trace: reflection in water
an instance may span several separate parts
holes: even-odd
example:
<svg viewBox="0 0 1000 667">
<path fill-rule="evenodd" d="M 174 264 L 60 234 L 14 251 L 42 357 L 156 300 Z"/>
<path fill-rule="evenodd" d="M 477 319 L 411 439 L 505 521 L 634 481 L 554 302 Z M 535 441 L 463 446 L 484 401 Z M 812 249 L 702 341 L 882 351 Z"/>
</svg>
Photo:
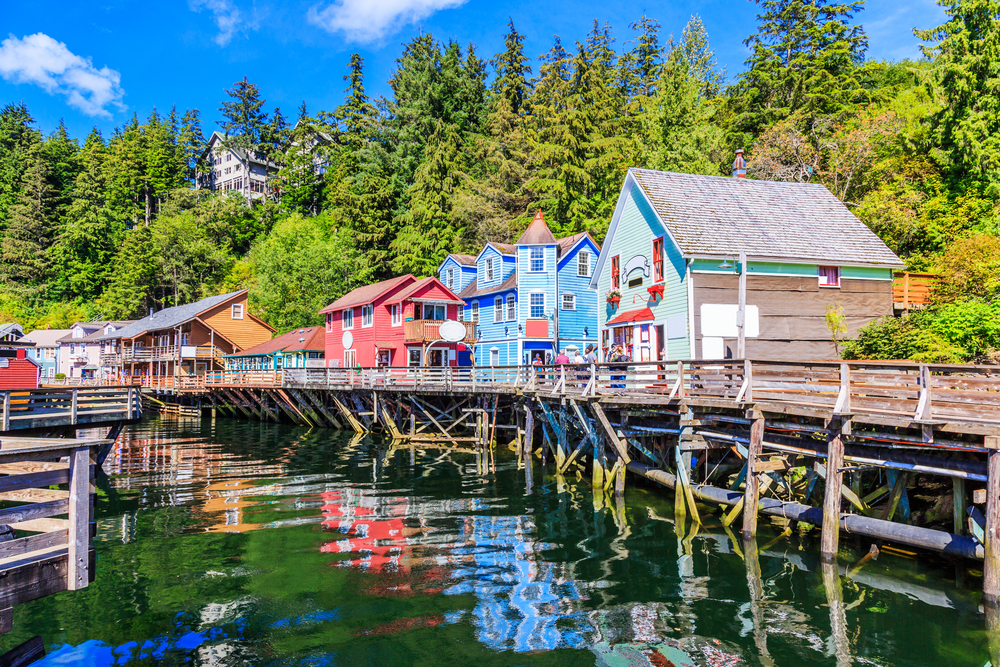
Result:
<svg viewBox="0 0 1000 667">
<path fill-rule="evenodd" d="M 98 484 L 97 581 L 86 590 L 43 599 L 15 610 L 15 631 L 3 639 L 3 649 L 40 633 L 51 653 L 41 664 L 362 665 L 581 665 L 683 667 L 741 665 L 983 665 L 997 650 L 999 631 L 986 635 L 976 592 L 960 589 L 916 562 L 884 557 L 844 576 L 845 567 L 821 565 L 810 540 L 791 537 L 739 544 L 708 515 L 703 526 L 674 513 L 671 496 L 634 485 L 623 499 L 592 493 L 588 483 L 519 467 L 515 457 L 499 451 L 495 473 L 482 475 L 473 454 L 391 447 L 380 441 L 276 425 L 204 420 L 152 420 L 128 430 L 117 445 Z"/>
</svg>

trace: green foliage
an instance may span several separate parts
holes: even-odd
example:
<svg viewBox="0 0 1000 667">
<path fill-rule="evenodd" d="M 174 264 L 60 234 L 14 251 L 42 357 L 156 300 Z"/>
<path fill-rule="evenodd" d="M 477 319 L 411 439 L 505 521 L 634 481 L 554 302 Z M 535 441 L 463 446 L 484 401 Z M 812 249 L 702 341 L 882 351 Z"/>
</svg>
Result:
<svg viewBox="0 0 1000 667">
<path fill-rule="evenodd" d="M 831 338 L 834 344 L 837 355 L 840 356 L 840 342 L 843 335 L 847 333 L 848 329 L 846 322 L 843 305 L 839 302 L 835 304 L 828 304 L 826 311 L 825 318 L 826 325 L 831 334 Z"/>
<path fill-rule="evenodd" d="M 257 313 L 281 332 L 298 327 L 322 324 L 318 311 L 351 289 L 371 281 L 371 273 L 352 243 L 348 232 L 331 229 L 331 221 L 328 216 L 305 217 L 295 214 L 280 221 L 262 242 L 255 245 L 248 256 L 249 272 L 253 277 L 250 286 L 250 303 Z"/>
</svg>

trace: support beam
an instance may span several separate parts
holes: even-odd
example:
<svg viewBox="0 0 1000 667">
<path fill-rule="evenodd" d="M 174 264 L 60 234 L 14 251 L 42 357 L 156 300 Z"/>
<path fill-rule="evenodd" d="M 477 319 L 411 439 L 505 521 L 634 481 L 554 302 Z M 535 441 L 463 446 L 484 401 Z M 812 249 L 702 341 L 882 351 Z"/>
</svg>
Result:
<svg viewBox="0 0 1000 667">
<path fill-rule="evenodd" d="M 1000 436 L 985 436 L 985 445 L 988 451 L 988 469 L 985 540 L 984 546 L 983 601 L 986 606 L 993 607 L 1000 605 Z"/>
<path fill-rule="evenodd" d="M 821 535 L 821 558 L 828 561 L 836 560 L 839 547 L 839 527 L 841 500 L 842 473 L 844 450 L 842 436 L 849 427 L 849 420 L 837 417 L 830 420 L 827 425 L 827 467 Z"/>
<path fill-rule="evenodd" d="M 761 414 L 755 410 L 748 412 L 748 418 L 754 419 L 751 426 L 748 450 L 743 522 L 743 534 L 745 540 L 756 536 L 758 511 L 759 487 L 759 473 L 758 469 L 759 461 L 763 451 L 763 441 L 765 426 L 765 420 Z"/>
</svg>

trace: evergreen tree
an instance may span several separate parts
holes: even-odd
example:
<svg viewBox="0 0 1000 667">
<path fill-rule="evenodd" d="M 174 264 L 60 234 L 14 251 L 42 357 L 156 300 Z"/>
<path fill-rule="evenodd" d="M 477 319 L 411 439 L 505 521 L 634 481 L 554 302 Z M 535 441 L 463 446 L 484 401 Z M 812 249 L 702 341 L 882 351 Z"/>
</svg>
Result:
<svg viewBox="0 0 1000 667">
<path fill-rule="evenodd" d="M 493 62 L 495 74 L 492 86 L 493 95 L 492 100 L 495 106 L 501 97 L 505 100 L 506 106 L 512 116 L 519 117 L 530 96 L 530 87 L 527 79 L 533 71 L 524 52 L 524 36 L 516 30 L 513 22 L 510 18 L 507 25 L 508 31 L 505 37 L 505 50 L 496 56 Z"/>
<path fill-rule="evenodd" d="M 207 161 L 202 161 L 206 143 L 202 128 L 199 109 L 193 108 L 187 110 L 181 119 L 181 123 L 177 138 L 183 170 L 183 178 L 190 184 L 194 184 L 197 173 L 206 174 L 209 169 Z"/>
<path fill-rule="evenodd" d="M 45 292 L 49 264 L 47 251 L 51 241 L 51 225 L 50 218 L 53 202 L 52 191 L 49 184 L 50 173 L 41 144 L 36 144 L 29 150 L 27 171 L 23 175 L 17 203 L 11 208 L 9 223 L 0 240 L 0 281 L 7 289 L 30 303 L 38 303 Z"/>
<path fill-rule="evenodd" d="M 28 166 L 30 150 L 40 141 L 40 134 L 33 126 L 35 122 L 24 103 L 8 103 L 0 112 L 0 232 L 7 227 L 12 208 L 18 200 L 22 179 Z"/>
<path fill-rule="evenodd" d="M 400 218 L 403 225 L 392 245 L 395 255 L 393 267 L 397 274 L 410 273 L 420 276 L 431 275 L 448 254 L 454 250 L 456 240 L 463 230 L 457 229 L 451 219 L 452 199 L 463 178 L 459 163 L 462 149 L 459 128 L 455 125 L 446 125 L 439 120 L 436 130 L 427 146 L 427 157 L 418 169 L 414 183 L 410 190 L 410 209 Z"/>
<path fill-rule="evenodd" d="M 113 260 L 124 233 L 124 226 L 120 221 L 116 221 L 106 205 L 106 180 L 105 171 L 106 147 L 100 132 L 95 128 L 88 137 L 81 152 L 82 170 L 75 183 L 73 198 L 51 249 L 53 271 L 50 296 L 58 300 L 81 300 L 89 303 L 97 299 L 104 288 L 106 279 L 115 267 Z"/>
<path fill-rule="evenodd" d="M 752 52 L 746 63 L 747 69 L 740 77 L 735 94 L 738 129 L 757 135 L 765 127 L 798 113 L 803 115 L 807 123 L 816 117 L 836 115 L 858 101 L 863 93 L 858 71 L 867 48 L 867 38 L 861 25 L 852 23 L 855 14 L 863 8 L 863 0 L 840 2 L 833 0 L 759 0 L 763 12 L 757 15 L 758 31 L 743 42 Z"/>
<path fill-rule="evenodd" d="M 723 72 L 719 71 L 714 51 L 710 48 L 708 34 L 700 17 L 696 14 L 691 16 L 682 33 L 679 48 L 688 64 L 691 75 L 701 83 L 700 95 L 704 99 L 712 99 L 719 94 L 725 77 Z"/>
<path fill-rule="evenodd" d="M 81 169 L 80 160 L 80 150 L 76 140 L 70 138 L 63 119 L 62 118 L 56 131 L 44 141 L 44 158 L 48 166 L 49 184 L 52 194 L 53 220 L 61 220 L 70 204 L 75 181 Z"/>
<path fill-rule="evenodd" d="M 937 115 L 937 135 L 953 163 L 981 178 L 993 181 L 1000 180 L 1000 58 L 1000 0 L 944 0 L 940 3 L 950 20 L 935 29 L 915 32 L 918 37 L 932 44 L 924 49 L 926 55 L 936 58 L 935 75 L 947 104 Z"/>
<path fill-rule="evenodd" d="M 235 83 L 232 88 L 224 91 L 228 98 L 219 109 L 223 116 L 219 124 L 225 135 L 224 145 L 228 148 L 234 148 L 247 152 L 253 152 L 262 156 L 268 153 L 270 130 L 270 121 L 267 114 L 263 109 L 265 101 L 261 98 L 259 86 L 250 83 L 246 77 Z"/>
<path fill-rule="evenodd" d="M 148 227 L 143 226 L 126 233 L 124 242 L 114 261 L 116 269 L 112 274 L 99 302 L 101 312 L 108 318 L 119 319 L 141 318 L 157 305 L 154 299 L 154 292 L 159 283 L 158 250 L 152 240 L 152 235 Z"/>
</svg>

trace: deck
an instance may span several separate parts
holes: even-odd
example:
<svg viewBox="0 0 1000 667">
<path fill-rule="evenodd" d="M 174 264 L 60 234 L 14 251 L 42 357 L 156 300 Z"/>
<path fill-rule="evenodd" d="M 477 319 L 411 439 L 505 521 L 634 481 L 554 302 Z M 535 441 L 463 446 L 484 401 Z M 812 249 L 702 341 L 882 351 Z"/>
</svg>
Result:
<svg viewBox="0 0 1000 667">
<path fill-rule="evenodd" d="M 105 387 L 45 387 L 34 389 L 0 391 L 0 431 L 5 432 L 16 430 L 100 425 L 137 419 L 141 413 L 140 394 L 138 386 L 109 386 Z"/>
<path fill-rule="evenodd" d="M 0 542 L 0 632 L 10 631 L 12 626 L 12 610 L 14 606 L 58 592 L 85 588 L 94 578 L 94 555 L 92 540 L 94 529 L 93 506 L 93 487 L 96 453 L 112 441 L 99 439 L 12 438 L 0 438 L 0 523 L 16 530 L 16 537 Z"/>
</svg>

